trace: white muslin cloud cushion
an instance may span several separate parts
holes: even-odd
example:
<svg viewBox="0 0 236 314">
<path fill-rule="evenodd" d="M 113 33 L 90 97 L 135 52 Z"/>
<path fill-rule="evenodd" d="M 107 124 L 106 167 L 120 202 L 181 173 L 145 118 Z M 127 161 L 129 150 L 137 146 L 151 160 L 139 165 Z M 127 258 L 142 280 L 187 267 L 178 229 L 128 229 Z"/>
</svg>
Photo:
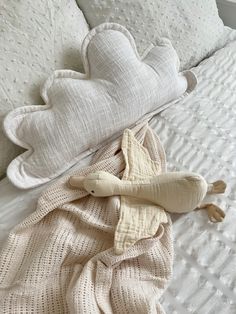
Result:
<svg viewBox="0 0 236 314">
<path fill-rule="evenodd" d="M 170 39 L 180 58 L 181 69 L 188 69 L 194 66 L 217 49 L 221 48 L 225 43 L 224 37 L 228 34 L 229 29 L 224 27 L 223 23 L 219 16 L 215 0 L 132 0 L 105 0 L 101 1 L 93 0 L 77 0 L 77 2 L 84 13 L 87 20 L 91 27 L 98 25 L 105 22 L 115 22 L 125 26 L 131 33 L 134 37 L 139 53 L 142 54 L 151 44 L 155 45 L 159 35 Z"/>
<path fill-rule="evenodd" d="M 46 104 L 45 106 L 31 106 L 18 108 L 8 114 L 4 122 L 5 131 L 9 139 L 28 150 L 11 162 L 7 170 L 7 174 L 12 183 L 20 188 L 30 188 L 46 182 L 62 173 L 84 156 L 93 151 L 110 139 L 122 134 L 124 129 L 151 117 L 165 105 L 193 89 L 196 83 L 196 79 L 193 73 L 189 71 L 182 73 L 178 73 L 179 63 L 178 56 L 169 41 L 163 39 L 159 46 L 153 47 L 142 61 L 138 55 L 133 38 L 125 28 L 117 24 L 105 23 L 92 30 L 86 37 L 82 46 L 82 56 L 85 74 L 69 70 L 56 71 L 46 82 L 42 89 L 41 94 Z"/>
<path fill-rule="evenodd" d="M 0 177 L 4 174 L 8 165 L 22 150 L 11 142 L 9 140 L 2 131 L 2 125 L 4 117 L 8 112 L 17 107 L 29 105 L 41 105 L 43 102 L 40 96 L 39 87 L 55 69 L 70 68 L 76 70 L 82 70 L 82 63 L 78 52 L 84 38 L 89 31 L 89 28 L 83 14 L 79 8 L 75 0 L 46 0 L 34 1 L 26 0 L 22 1 L 10 0 L 1 0 L 0 7 L 0 113 Z"/>
</svg>

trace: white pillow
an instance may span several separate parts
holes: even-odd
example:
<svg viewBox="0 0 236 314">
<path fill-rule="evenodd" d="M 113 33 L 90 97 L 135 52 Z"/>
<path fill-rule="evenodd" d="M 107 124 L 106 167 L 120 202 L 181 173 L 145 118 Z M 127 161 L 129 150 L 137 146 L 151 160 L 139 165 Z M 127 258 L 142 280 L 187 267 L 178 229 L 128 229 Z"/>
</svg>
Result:
<svg viewBox="0 0 236 314">
<path fill-rule="evenodd" d="M 20 149 L 9 141 L 2 132 L 2 122 L 5 115 L 11 110 L 18 107 L 28 105 L 42 104 L 39 91 L 39 86 L 55 69 L 62 68 L 82 69 L 79 51 L 82 41 L 89 30 L 88 26 L 82 13 L 74 0 L 53 0 L 29 1 L 2 0 L 0 7 L 0 75 L 1 86 L 0 91 L 0 176 L 4 173 L 8 164 L 22 149 Z"/>
<path fill-rule="evenodd" d="M 178 73 L 179 62 L 177 54 L 168 40 L 163 40 L 159 46 L 153 48 L 142 61 L 137 53 L 134 41 L 129 32 L 120 25 L 105 23 L 92 30 L 84 40 L 82 48 L 82 57 L 85 70 L 85 74 L 68 70 L 56 71 L 46 82 L 42 90 L 42 96 L 46 104 L 45 106 L 35 106 L 21 107 L 9 113 L 4 122 L 5 132 L 12 141 L 28 150 L 14 160 L 8 167 L 7 174 L 12 183 L 21 188 L 27 188 L 39 185 L 57 176 L 77 162 L 81 158 L 98 147 L 113 136 L 119 136 L 125 128 L 132 125 L 162 109 L 164 105 L 177 98 L 185 92 L 192 90 L 196 83 L 195 75 L 190 72 Z"/>
<path fill-rule="evenodd" d="M 163 36 L 169 38 L 177 52 L 180 59 L 181 69 L 188 69 L 194 66 L 211 53 L 221 47 L 221 38 L 224 33 L 224 26 L 222 21 L 219 16 L 215 0 L 133 0 L 105 0 L 101 1 L 93 0 L 76 0 L 83 11 L 88 22 L 92 27 L 104 22 L 116 22 L 125 26 L 131 33 L 134 36 L 139 53 L 142 54 L 151 43 L 155 45 L 158 37 Z"/>
</svg>

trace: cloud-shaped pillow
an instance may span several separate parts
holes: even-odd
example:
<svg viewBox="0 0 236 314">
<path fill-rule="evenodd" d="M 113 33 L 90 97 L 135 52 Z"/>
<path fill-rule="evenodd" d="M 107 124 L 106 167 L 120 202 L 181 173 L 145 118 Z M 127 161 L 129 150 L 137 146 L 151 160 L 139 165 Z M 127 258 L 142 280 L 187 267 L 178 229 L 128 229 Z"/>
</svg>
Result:
<svg viewBox="0 0 236 314">
<path fill-rule="evenodd" d="M 14 143 L 28 150 L 12 161 L 7 170 L 7 174 L 12 183 L 20 188 L 30 188 L 49 181 L 62 173 L 86 155 L 100 146 L 110 139 L 121 134 L 124 129 L 131 126 L 145 118 L 151 117 L 154 113 L 161 110 L 163 106 L 182 95 L 185 91 L 191 91 L 197 82 L 192 72 L 178 73 L 179 63 L 178 57 L 170 42 L 162 39 L 160 46 L 153 47 L 142 61 L 137 52 L 133 38 L 125 28 L 117 24 L 105 23 L 93 29 L 84 40 L 82 47 L 82 56 L 85 70 L 85 74 L 68 70 L 56 71 L 46 82 L 42 89 L 41 94 L 46 104 L 42 106 L 29 106 L 17 108 L 8 114 L 4 122 L 5 133 Z"/>
</svg>

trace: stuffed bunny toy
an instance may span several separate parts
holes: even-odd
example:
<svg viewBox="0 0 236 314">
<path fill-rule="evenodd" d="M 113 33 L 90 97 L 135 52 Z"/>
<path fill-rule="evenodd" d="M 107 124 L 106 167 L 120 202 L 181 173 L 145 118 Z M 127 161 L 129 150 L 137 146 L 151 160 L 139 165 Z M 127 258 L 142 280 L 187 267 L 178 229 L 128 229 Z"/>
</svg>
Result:
<svg viewBox="0 0 236 314">
<path fill-rule="evenodd" d="M 226 188 L 225 182 L 220 180 L 210 184 L 209 185 L 201 175 L 189 172 L 168 172 L 153 177 L 149 177 L 145 179 L 136 181 L 129 181 L 121 180 L 117 177 L 107 172 L 102 171 L 98 171 L 85 176 L 87 177 L 72 176 L 69 181 L 71 186 L 84 189 L 89 193 L 95 197 L 106 197 L 116 195 L 124 195 L 142 199 L 151 202 L 160 206 L 168 212 L 173 213 L 184 213 L 199 209 L 206 209 L 210 220 L 213 222 L 219 222 L 223 220 L 225 216 L 224 212 L 217 206 L 211 203 L 209 204 L 201 204 L 207 194 L 213 194 L 224 193 Z"/>
</svg>

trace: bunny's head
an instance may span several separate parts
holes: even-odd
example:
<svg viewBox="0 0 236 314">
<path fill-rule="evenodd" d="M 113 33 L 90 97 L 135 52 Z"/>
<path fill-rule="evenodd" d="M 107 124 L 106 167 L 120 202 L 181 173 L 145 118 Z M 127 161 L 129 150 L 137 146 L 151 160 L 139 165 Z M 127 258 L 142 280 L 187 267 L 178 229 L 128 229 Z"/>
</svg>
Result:
<svg viewBox="0 0 236 314">
<path fill-rule="evenodd" d="M 72 176 L 69 181 L 70 185 L 76 187 L 84 189 L 90 194 L 96 197 L 104 197 L 111 196 L 115 194 L 115 187 L 119 184 L 121 180 L 115 176 L 107 172 L 101 171 L 96 171 L 98 172 L 91 173 L 85 177 L 83 176 Z"/>
</svg>

